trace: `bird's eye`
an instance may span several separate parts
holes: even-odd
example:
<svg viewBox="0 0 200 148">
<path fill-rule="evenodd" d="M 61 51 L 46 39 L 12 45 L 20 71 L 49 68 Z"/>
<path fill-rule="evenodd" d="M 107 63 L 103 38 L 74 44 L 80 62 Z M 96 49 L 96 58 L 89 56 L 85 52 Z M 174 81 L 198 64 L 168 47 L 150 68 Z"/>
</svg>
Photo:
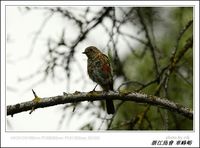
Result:
<svg viewBox="0 0 200 148">
<path fill-rule="evenodd" d="M 89 48 L 89 51 L 92 52 L 94 50 L 91 48 Z"/>
</svg>

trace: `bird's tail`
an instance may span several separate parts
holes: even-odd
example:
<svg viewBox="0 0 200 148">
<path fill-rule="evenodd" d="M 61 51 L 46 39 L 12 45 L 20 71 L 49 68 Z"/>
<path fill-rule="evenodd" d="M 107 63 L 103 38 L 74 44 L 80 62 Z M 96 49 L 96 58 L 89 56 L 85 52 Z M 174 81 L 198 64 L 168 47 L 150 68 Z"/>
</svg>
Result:
<svg viewBox="0 0 200 148">
<path fill-rule="evenodd" d="M 107 98 L 106 103 L 107 113 L 110 114 L 114 114 L 115 112 L 115 110 L 114 105 L 112 100 L 108 100 Z"/>
<path fill-rule="evenodd" d="M 115 112 L 114 103 L 113 105 L 113 100 L 107 99 L 106 98 L 106 103 L 107 113 L 110 114 L 114 114 Z M 109 88 L 106 89 L 107 91 L 109 90 L 113 91 L 113 82 L 109 84 Z M 102 87 L 105 88 L 107 87 Z M 105 90 L 105 89 L 104 89 L 104 90 Z"/>
</svg>

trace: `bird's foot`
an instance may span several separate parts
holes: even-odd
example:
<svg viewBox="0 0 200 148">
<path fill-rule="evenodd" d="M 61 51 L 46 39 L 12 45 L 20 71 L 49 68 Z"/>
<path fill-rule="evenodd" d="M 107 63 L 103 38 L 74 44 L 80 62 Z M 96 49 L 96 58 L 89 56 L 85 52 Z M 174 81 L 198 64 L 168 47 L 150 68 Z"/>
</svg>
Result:
<svg viewBox="0 0 200 148">
<path fill-rule="evenodd" d="M 95 89 L 94 89 L 86 94 L 88 95 L 86 96 L 91 97 L 98 96 L 100 92 L 101 91 L 95 91 Z M 89 102 L 94 102 L 91 100 L 89 100 Z"/>
<path fill-rule="evenodd" d="M 95 90 L 98 85 L 97 83 L 96 85 L 92 91 L 96 91 Z"/>
</svg>

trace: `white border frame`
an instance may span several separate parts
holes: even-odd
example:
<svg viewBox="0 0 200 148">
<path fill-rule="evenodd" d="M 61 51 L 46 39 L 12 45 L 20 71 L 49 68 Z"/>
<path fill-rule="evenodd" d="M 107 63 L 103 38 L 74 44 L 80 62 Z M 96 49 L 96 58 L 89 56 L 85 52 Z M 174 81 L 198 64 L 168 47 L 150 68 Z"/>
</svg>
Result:
<svg viewBox="0 0 200 148">
<path fill-rule="evenodd" d="M 73 146 L 83 146 L 87 147 L 96 146 L 109 147 L 107 146 L 122 147 L 145 147 L 149 146 L 156 147 L 151 144 L 153 140 L 165 140 L 171 137 L 174 141 L 176 138 L 183 139 L 188 139 L 192 140 L 192 147 L 199 146 L 199 81 L 199 2 L 197 1 L 136 1 L 85 1 L 2 1 L 1 4 L 1 43 L 2 43 L 1 48 L 1 98 L 1 130 L 2 146 L 17 147 L 17 146 L 24 147 L 30 146 L 39 147 L 46 146 L 50 147 Z M 5 110 L 6 106 L 3 106 L 5 103 L 5 85 L 5 44 L 5 5 L 72 5 L 76 6 L 83 5 L 87 5 L 120 6 L 135 6 L 133 7 L 142 6 L 153 6 L 157 7 L 164 6 L 194 6 L 194 18 L 196 18 L 194 21 L 194 38 L 194 75 L 195 79 L 194 84 L 194 122 L 193 131 L 138 131 L 134 131 L 128 132 L 124 131 L 120 132 L 111 132 L 107 131 L 103 132 L 42 132 L 5 132 L 5 122 Z M 178 145 L 172 144 L 173 148 Z M 186 145 L 187 147 L 190 145 Z"/>
</svg>

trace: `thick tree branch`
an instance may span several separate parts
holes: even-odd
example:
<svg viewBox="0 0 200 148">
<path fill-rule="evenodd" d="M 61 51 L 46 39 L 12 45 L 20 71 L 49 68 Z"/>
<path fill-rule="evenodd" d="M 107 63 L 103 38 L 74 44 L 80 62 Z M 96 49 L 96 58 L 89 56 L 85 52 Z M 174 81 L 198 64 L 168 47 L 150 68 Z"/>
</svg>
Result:
<svg viewBox="0 0 200 148">
<path fill-rule="evenodd" d="M 122 94 L 118 92 L 110 92 L 106 94 L 102 92 L 89 93 L 83 92 L 76 92 L 72 94 L 66 94 L 58 96 L 49 97 L 41 98 L 40 102 L 30 101 L 24 102 L 13 105 L 8 105 L 7 108 L 7 115 L 9 115 L 13 116 L 13 115 L 21 112 L 35 109 L 40 108 L 48 107 L 60 104 L 72 103 L 86 101 L 95 101 L 109 99 L 115 100 L 132 101 L 139 103 L 150 104 L 150 105 L 159 106 L 166 109 L 180 114 L 190 119 L 193 119 L 193 111 L 190 109 L 174 102 L 168 100 L 164 98 L 154 96 L 146 95 L 148 94 L 136 93 Z"/>
</svg>

